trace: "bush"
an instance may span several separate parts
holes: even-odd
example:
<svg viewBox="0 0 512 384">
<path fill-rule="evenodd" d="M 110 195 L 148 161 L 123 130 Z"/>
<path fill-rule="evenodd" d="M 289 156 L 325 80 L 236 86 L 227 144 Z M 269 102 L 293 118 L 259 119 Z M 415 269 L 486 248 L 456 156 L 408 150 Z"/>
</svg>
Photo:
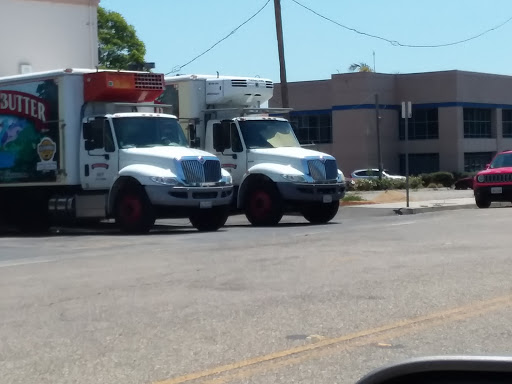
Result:
<svg viewBox="0 0 512 384">
<path fill-rule="evenodd" d="M 450 187 L 454 184 L 455 180 L 453 174 L 449 172 L 437 172 L 431 174 L 431 183 L 434 183 L 439 184 L 445 187 Z"/>
<path fill-rule="evenodd" d="M 415 189 L 421 188 L 424 186 L 422 178 L 419 176 L 414 176 L 409 178 L 409 182 L 410 188 Z M 405 187 L 405 180 L 404 182 L 404 189 Z"/>
<path fill-rule="evenodd" d="M 373 181 L 375 180 L 365 179 L 357 179 L 359 180 L 355 180 L 355 183 L 354 190 L 359 191 L 367 191 L 374 190 L 373 188 L 374 184 Z"/>
<path fill-rule="evenodd" d="M 355 202 L 362 201 L 366 201 L 364 198 L 358 195 L 345 195 L 343 199 L 341 200 L 344 202 L 350 202 L 354 201 Z"/>
<path fill-rule="evenodd" d="M 422 181 L 422 184 L 427 187 L 432 183 L 432 174 L 423 174 L 419 175 L 419 176 Z"/>
<path fill-rule="evenodd" d="M 359 191 L 377 191 L 381 190 L 402 189 L 406 188 L 406 179 L 394 179 L 384 178 L 380 180 L 378 179 L 359 179 L 355 180 L 354 190 Z M 410 177 L 409 180 L 410 188 L 413 189 L 421 188 L 423 186 L 422 181 L 420 177 Z"/>
</svg>

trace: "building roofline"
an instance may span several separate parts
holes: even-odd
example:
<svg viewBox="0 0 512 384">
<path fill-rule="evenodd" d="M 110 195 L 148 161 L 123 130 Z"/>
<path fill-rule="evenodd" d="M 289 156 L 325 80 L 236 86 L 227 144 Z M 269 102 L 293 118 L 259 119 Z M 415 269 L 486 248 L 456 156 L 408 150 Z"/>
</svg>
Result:
<svg viewBox="0 0 512 384">
<path fill-rule="evenodd" d="M 411 76 L 426 75 L 445 74 L 450 73 L 468 75 L 473 75 L 488 76 L 510 78 L 512 77 L 512 72 L 510 75 L 502 74 L 498 74 L 483 72 L 469 71 L 453 69 L 451 70 L 433 71 L 423 72 L 401 73 L 390 73 L 368 72 L 356 72 L 340 73 L 332 74 L 330 79 L 312 80 L 308 80 L 288 82 L 290 84 L 312 83 L 325 82 L 333 79 L 337 77 L 346 76 L 356 76 L 360 77 L 367 76 L 389 76 L 398 77 L 398 78 Z M 276 82 L 275 85 L 280 85 L 280 83 Z"/>
</svg>

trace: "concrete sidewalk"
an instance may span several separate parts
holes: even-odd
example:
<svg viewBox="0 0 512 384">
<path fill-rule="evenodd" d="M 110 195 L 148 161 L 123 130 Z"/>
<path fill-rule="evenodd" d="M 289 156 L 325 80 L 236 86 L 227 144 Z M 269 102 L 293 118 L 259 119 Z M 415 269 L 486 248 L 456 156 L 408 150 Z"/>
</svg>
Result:
<svg viewBox="0 0 512 384">
<path fill-rule="evenodd" d="M 410 201 L 409 207 L 406 206 L 406 202 L 368 204 L 359 206 L 370 209 L 380 209 L 391 210 L 398 214 L 414 214 L 447 210 L 464 209 L 472 209 L 476 207 L 474 198 L 454 198 L 452 199 L 431 200 L 421 201 Z"/>
<path fill-rule="evenodd" d="M 362 208 L 374 210 L 379 210 L 385 212 L 393 213 L 401 215 L 424 213 L 449 210 L 470 209 L 477 208 L 473 197 L 466 197 L 462 198 L 452 198 L 438 199 L 419 201 L 411 201 L 408 208 L 405 201 L 386 203 L 376 203 L 369 201 L 363 202 L 359 206 L 356 201 L 350 205 L 345 205 L 344 209 Z M 492 203 L 491 208 L 506 207 L 511 207 L 511 203 L 500 202 Z"/>
<path fill-rule="evenodd" d="M 361 192 L 349 192 L 349 195 L 357 195 L 365 200 L 360 202 L 356 201 L 343 203 L 343 205 L 348 208 L 359 207 L 386 212 L 400 214 L 411 214 L 460 209 L 471 209 L 476 208 L 472 190 L 462 191 L 447 189 L 435 190 L 424 189 L 418 190 L 412 190 L 410 194 L 410 200 L 409 207 L 407 207 L 405 191 L 401 190 Z"/>
</svg>

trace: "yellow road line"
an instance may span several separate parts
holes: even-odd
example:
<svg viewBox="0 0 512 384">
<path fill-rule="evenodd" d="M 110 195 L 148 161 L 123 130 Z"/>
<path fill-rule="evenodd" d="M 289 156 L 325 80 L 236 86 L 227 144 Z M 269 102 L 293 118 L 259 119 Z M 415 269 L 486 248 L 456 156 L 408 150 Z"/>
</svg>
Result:
<svg viewBox="0 0 512 384">
<path fill-rule="evenodd" d="M 333 352 L 331 347 L 340 346 L 344 349 L 365 345 L 379 341 L 412 333 L 422 329 L 428 328 L 477 316 L 512 305 L 512 294 L 487 300 L 477 302 L 467 305 L 422 316 L 416 317 L 334 338 L 325 339 L 313 344 L 304 345 L 273 353 L 248 359 L 177 377 L 157 382 L 153 384 L 179 384 L 209 378 L 223 374 L 231 374 L 226 376 L 214 378 L 208 384 L 222 384 L 238 378 L 247 377 L 265 370 L 292 365 L 310 359 L 322 356 Z M 235 372 L 243 369 L 243 371 Z"/>
</svg>

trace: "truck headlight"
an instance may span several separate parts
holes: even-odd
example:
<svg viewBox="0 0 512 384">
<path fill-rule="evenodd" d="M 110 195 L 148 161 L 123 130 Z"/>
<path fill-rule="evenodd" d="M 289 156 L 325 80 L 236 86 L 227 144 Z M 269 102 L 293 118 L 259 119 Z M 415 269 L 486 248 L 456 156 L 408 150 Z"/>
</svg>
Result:
<svg viewBox="0 0 512 384">
<path fill-rule="evenodd" d="M 337 178 L 337 182 L 341 183 L 344 182 L 345 182 L 345 178 L 343 172 L 340 170 L 338 170 Z"/>
<path fill-rule="evenodd" d="M 158 177 L 154 176 L 156 177 L 150 177 L 151 181 L 152 181 L 159 184 L 170 186 L 174 186 L 180 184 L 179 180 L 177 178 L 173 177 Z"/>
<path fill-rule="evenodd" d="M 232 184 L 233 180 L 231 175 L 229 174 L 223 174 L 221 179 L 221 183 L 228 184 Z"/>
<path fill-rule="evenodd" d="M 305 176 L 301 175 L 284 174 L 280 175 L 286 180 L 292 182 L 306 182 Z"/>
</svg>

